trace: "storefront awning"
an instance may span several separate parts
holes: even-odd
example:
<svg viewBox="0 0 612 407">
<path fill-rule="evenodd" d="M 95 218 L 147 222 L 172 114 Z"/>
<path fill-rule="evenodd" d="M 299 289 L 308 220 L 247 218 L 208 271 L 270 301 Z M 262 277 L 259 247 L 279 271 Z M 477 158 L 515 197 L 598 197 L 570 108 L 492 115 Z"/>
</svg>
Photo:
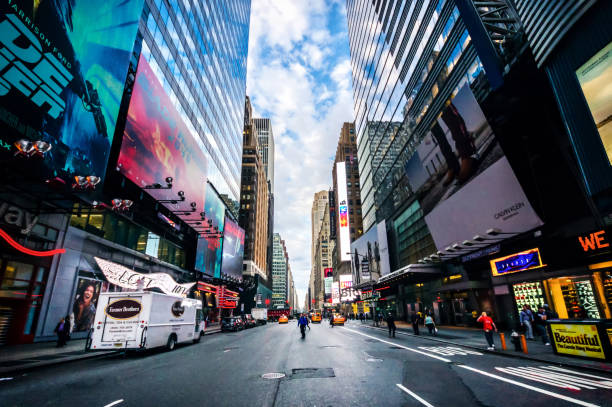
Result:
<svg viewBox="0 0 612 407">
<path fill-rule="evenodd" d="M 410 273 L 427 274 L 432 274 L 437 275 L 441 274 L 441 269 L 438 265 L 418 264 L 411 264 L 401 268 L 389 274 L 382 277 L 378 280 L 378 284 L 406 275 Z"/>
</svg>

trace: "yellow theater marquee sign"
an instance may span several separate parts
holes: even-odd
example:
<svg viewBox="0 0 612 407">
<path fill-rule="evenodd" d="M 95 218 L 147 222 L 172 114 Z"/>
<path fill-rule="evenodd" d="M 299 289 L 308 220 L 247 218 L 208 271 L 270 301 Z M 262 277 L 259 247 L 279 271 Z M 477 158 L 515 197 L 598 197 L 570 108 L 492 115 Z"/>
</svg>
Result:
<svg viewBox="0 0 612 407">
<path fill-rule="evenodd" d="M 596 324 L 561 324 L 553 323 L 550 326 L 555 347 L 558 353 L 591 358 L 605 359 L 605 354 L 597 328 Z"/>
</svg>

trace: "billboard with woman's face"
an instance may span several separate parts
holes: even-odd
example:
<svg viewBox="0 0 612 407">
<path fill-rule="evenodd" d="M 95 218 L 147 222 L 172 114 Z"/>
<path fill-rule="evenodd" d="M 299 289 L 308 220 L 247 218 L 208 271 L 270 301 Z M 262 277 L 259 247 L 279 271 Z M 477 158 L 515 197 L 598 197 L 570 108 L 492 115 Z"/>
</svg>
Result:
<svg viewBox="0 0 612 407">
<path fill-rule="evenodd" d="M 101 281 L 79 278 L 77 286 L 77 289 L 72 308 L 71 322 L 73 327 L 72 332 L 87 331 L 91 328 L 95 315 L 97 302 L 101 287 Z"/>
</svg>

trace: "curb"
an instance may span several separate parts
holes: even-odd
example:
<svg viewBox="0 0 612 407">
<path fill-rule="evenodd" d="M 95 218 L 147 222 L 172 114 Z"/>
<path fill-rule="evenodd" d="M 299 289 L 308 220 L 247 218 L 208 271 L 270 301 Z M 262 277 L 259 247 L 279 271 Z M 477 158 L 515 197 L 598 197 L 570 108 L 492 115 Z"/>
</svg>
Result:
<svg viewBox="0 0 612 407">
<path fill-rule="evenodd" d="M 73 362 L 84 360 L 108 357 L 114 355 L 121 354 L 123 350 L 119 350 L 115 351 L 94 352 L 55 360 L 37 362 L 35 363 L 29 363 L 19 366 L 4 368 L 0 368 L 0 375 L 8 375 L 24 373 L 40 368 L 53 366 Z M 215 331 L 205 332 L 204 337 L 222 332 L 219 330 L 213 330 Z M 35 359 L 34 355 L 29 359 Z"/>
<path fill-rule="evenodd" d="M 462 344 L 442 339 L 419 335 L 412 334 L 403 330 L 397 329 L 399 331 L 403 334 L 408 336 L 417 337 L 431 341 L 444 343 L 476 350 L 480 352 L 501 356 L 528 360 L 551 364 L 578 369 L 588 370 L 594 372 L 612 374 L 612 370 L 608 370 L 592 366 L 588 366 L 576 364 L 564 361 L 552 361 L 531 356 L 526 356 L 525 354 L 516 352 L 516 354 L 510 353 L 487 350 L 477 346 Z M 386 331 L 386 328 L 367 326 L 363 325 L 367 328 Z"/>
</svg>

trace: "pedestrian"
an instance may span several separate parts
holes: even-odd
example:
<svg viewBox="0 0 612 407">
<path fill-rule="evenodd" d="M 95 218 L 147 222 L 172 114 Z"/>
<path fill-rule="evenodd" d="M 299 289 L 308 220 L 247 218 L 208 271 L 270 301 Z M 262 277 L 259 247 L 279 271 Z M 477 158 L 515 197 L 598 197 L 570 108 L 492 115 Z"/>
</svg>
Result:
<svg viewBox="0 0 612 407">
<path fill-rule="evenodd" d="M 386 319 L 387 324 L 389 332 L 389 337 L 393 336 L 395 339 L 396 326 L 394 320 L 394 318 L 391 312 L 389 312 Z"/>
<path fill-rule="evenodd" d="M 333 325 L 334 319 L 334 314 L 332 313 L 330 313 L 329 319 L 330 323 L 330 327 L 332 327 L 333 329 L 334 323 Z"/>
<path fill-rule="evenodd" d="M 488 344 L 488 350 L 495 350 L 495 347 L 493 339 L 493 330 L 497 333 L 497 329 L 491 317 L 490 318 L 484 310 L 481 315 L 476 321 L 483 324 L 483 328 L 486 340 Z"/>
<path fill-rule="evenodd" d="M 526 339 L 530 340 L 534 340 L 532 324 L 533 320 L 533 315 L 526 305 L 523 305 L 523 309 L 520 313 L 520 323 L 525 331 L 526 335 Z"/>
<path fill-rule="evenodd" d="M 419 317 L 417 313 L 416 312 L 412 312 L 411 315 L 411 321 L 413 329 L 415 335 L 419 335 Z"/>
<path fill-rule="evenodd" d="M 437 329 L 436 329 L 434 321 L 431 315 L 427 315 L 425 319 L 425 325 L 428 329 L 430 335 L 434 335 L 434 337 L 437 333 Z"/>
<path fill-rule="evenodd" d="M 364 323 L 365 317 L 364 318 L 364 313 L 362 313 L 364 312 L 360 313 L 360 317 L 361 323 Z"/>
<path fill-rule="evenodd" d="M 61 318 L 54 331 L 57 335 L 58 338 L 57 343 L 57 347 L 63 347 L 70 338 L 70 316 L 66 316 L 65 318 Z"/>
<path fill-rule="evenodd" d="M 305 339 L 305 332 L 306 328 L 309 324 L 308 323 L 308 318 L 304 315 L 306 314 L 301 314 L 301 315 L 298 321 L 298 326 L 300 330 L 302 339 Z"/>
<path fill-rule="evenodd" d="M 543 306 L 540 306 L 536 315 L 535 326 L 538 332 L 538 335 L 541 335 L 542 343 L 547 346 L 550 346 L 549 338 L 548 338 L 546 325 L 547 317 L 546 313 Z"/>
<path fill-rule="evenodd" d="M 558 320 L 559 318 L 558 314 L 554 311 L 551 309 L 550 309 L 548 304 L 543 304 L 543 308 L 548 320 Z"/>
</svg>

